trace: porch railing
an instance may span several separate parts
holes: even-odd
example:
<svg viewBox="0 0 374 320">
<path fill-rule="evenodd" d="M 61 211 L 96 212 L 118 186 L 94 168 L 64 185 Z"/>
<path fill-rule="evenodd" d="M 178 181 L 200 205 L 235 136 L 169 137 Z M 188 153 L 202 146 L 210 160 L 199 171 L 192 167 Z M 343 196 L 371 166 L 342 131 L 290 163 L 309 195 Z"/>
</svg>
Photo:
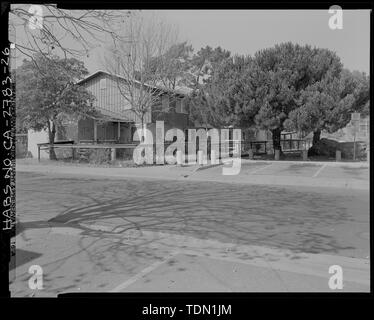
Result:
<svg viewBox="0 0 374 320">
<path fill-rule="evenodd" d="M 286 140 L 281 140 L 281 145 L 283 153 L 284 152 L 293 152 L 307 150 L 311 147 L 312 142 L 310 140 L 300 139 L 288 139 Z"/>
</svg>

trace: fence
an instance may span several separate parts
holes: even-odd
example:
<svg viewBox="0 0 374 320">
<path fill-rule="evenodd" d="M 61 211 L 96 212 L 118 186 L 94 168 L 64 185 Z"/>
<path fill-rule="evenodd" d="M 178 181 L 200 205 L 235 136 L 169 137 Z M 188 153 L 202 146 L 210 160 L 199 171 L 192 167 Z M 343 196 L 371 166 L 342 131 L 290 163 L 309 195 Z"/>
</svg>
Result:
<svg viewBox="0 0 374 320">
<path fill-rule="evenodd" d="M 51 147 L 49 143 L 38 144 L 38 159 L 40 162 L 40 151 L 45 149 L 48 153 L 52 146 L 58 160 L 105 162 L 116 160 L 132 160 L 133 152 L 139 143 L 125 144 L 108 143 L 96 144 L 86 144 L 84 143 L 76 144 L 72 141 L 63 141 L 54 143 Z M 212 149 L 216 151 L 215 156 L 218 160 L 220 158 L 231 157 L 235 154 L 246 155 L 250 149 L 256 155 L 267 154 L 271 149 L 272 141 L 247 141 L 229 140 L 225 141 L 227 149 L 223 149 L 223 145 L 219 143 L 211 143 L 209 138 L 207 143 L 201 146 L 197 142 L 195 147 L 197 159 L 198 149 L 207 150 L 204 156 L 207 160 L 211 160 Z M 309 148 L 309 142 L 301 139 L 294 139 L 290 140 L 282 140 L 281 144 L 283 152 L 300 152 Z M 191 143 L 185 141 L 184 148 L 184 153 L 187 158 L 192 156 L 189 151 L 194 149 Z M 149 145 L 141 144 L 145 147 L 153 147 L 154 163 L 156 160 L 157 144 Z M 168 142 L 163 144 L 164 153 L 170 145 L 176 142 Z M 176 156 L 176 150 L 174 150 L 173 156 Z"/>
<path fill-rule="evenodd" d="M 128 160 L 132 159 L 133 151 L 139 144 L 138 143 L 128 144 L 110 144 L 106 143 L 100 144 L 75 144 L 71 141 L 65 141 L 63 142 L 56 142 L 55 144 L 51 145 L 47 143 L 38 144 L 38 162 L 41 159 L 40 154 L 41 150 L 45 150 L 48 154 L 51 148 L 54 150 L 57 160 L 67 160 L 90 161 L 90 158 L 97 158 L 97 160 L 107 161 L 120 160 Z M 208 139 L 206 156 L 209 160 L 211 155 L 211 150 L 218 150 L 218 156 L 232 156 L 233 153 L 240 153 L 243 151 L 243 147 L 239 150 L 240 141 L 227 141 L 227 149 L 224 155 L 220 144 L 211 144 Z M 157 144 L 150 145 L 142 144 L 145 148 L 149 147 L 153 147 L 153 154 L 156 155 L 157 151 Z M 188 156 L 191 144 L 185 142 L 185 147 L 184 154 Z M 164 153 L 173 142 L 168 142 L 163 144 Z M 199 144 L 196 144 L 196 156 L 199 149 Z M 176 149 L 172 155 L 176 156 Z"/>
<path fill-rule="evenodd" d="M 312 143 L 312 141 L 311 140 L 297 139 L 289 139 L 285 140 L 281 140 L 281 147 L 283 152 L 297 152 L 305 150 L 307 150 L 311 147 Z"/>
</svg>

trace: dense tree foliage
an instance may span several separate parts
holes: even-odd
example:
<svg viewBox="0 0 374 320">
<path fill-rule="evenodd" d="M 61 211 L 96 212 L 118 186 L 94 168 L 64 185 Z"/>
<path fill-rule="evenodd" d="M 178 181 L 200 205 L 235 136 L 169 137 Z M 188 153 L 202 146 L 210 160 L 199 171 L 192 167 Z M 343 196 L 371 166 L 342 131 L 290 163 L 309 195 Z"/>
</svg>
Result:
<svg viewBox="0 0 374 320">
<path fill-rule="evenodd" d="M 364 116 L 369 114 L 369 107 L 370 86 L 369 79 L 364 73 L 354 72 L 345 69 L 337 76 L 328 75 L 321 80 L 309 86 L 301 92 L 298 103 L 299 107 L 290 113 L 288 127 L 307 132 L 313 132 L 313 145 L 319 141 L 322 129 L 332 133 L 345 126 L 350 122 L 352 112 L 361 112 Z"/>
<path fill-rule="evenodd" d="M 188 85 L 196 89 L 201 87 L 213 75 L 215 71 L 219 70 L 220 66 L 226 62 L 230 62 L 231 55 L 230 51 L 225 50 L 220 47 L 212 48 L 209 46 L 200 49 L 197 53 L 193 55 L 190 65 L 190 81 Z"/>
<path fill-rule="evenodd" d="M 205 119 L 207 123 L 216 127 L 227 127 L 231 126 L 240 127 L 247 127 L 253 125 L 253 121 L 256 110 L 253 101 L 255 86 L 254 79 L 251 72 L 253 65 L 252 59 L 248 57 L 233 57 L 229 59 L 225 58 L 212 72 L 209 78 L 205 80 L 204 85 L 199 86 L 195 101 L 191 101 L 195 107 L 191 109 L 198 115 L 200 113 Z"/>
<path fill-rule="evenodd" d="M 258 51 L 253 57 L 238 56 L 232 57 L 226 52 L 220 49 L 205 48 L 199 51 L 201 56 L 199 60 L 195 57 L 197 76 L 204 79 L 196 86 L 197 90 L 191 100 L 191 117 L 198 120 L 206 125 L 221 126 L 234 126 L 247 127 L 255 125 L 259 128 L 270 130 L 273 136 L 273 148 L 280 150 L 280 134 L 283 129 L 298 129 L 306 132 L 315 131 L 318 139 L 318 131 L 327 127 L 330 132 L 347 124 L 351 110 L 361 110 L 365 105 L 368 110 L 368 80 L 364 75 L 356 73 L 352 74 L 343 70 L 342 64 L 338 56 L 330 50 L 297 45 L 290 43 L 284 43 L 271 48 Z M 203 76 L 201 73 L 204 69 L 208 69 Z"/>
<path fill-rule="evenodd" d="M 325 49 L 313 48 L 309 46 L 302 46 L 289 43 L 284 43 L 271 48 L 262 50 L 256 53 L 254 57 L 256 68 L 253 73 L 255 79 L 256 87 L 255 93 L 253 97 L 258 110 L 255 120 L 256 124 L 261 128 L 271 130 L 273 137 L 273 145 L 275 150 L 280 150 L 280 135 L 288 121 L 290 114 L 299 107 L 298 101 L 304 90 L 327 77 L 333 78 L 338 76 L 342 69 L 342 65 L 339 58 L 335 53 Z"/>
<path fill-rule="evenodd" d="M 193 89 L 193 93 L 190 97 L 189 101 L 190 111 L 190 119 L 194 122 L 206 127 L 210 126 L 219 127 L 228 126 L 236 122 L 232 107 L 228 101 L 230 93 L 228 80 L 233 77 L 234 73 L 230 69 L 233 63 L 233 59 L 230 52 L 222 49 L 221 47 L 213 48 L 206 46 L 193 55 L 190 63 L 189 76 L 185 81 L 186 85 Z"/>
<path fill-rule="evenodd" d="M 186 41 L 182 43 L 178 43 L 173 45 L 162 55 L 151 58 L 147 65 L 143 67 L 145 67 L 147 71 L 154 74 L 157 73 L 159 77 L 159 83 L 165 87 L 170 89 L 174 89 L 178 86 L 186 83 L 186 80 L 190 80 L 189 71 L 191 68 L 191 57 L 193 50 L 192 46 L 187 44 Z"/>
</svg>

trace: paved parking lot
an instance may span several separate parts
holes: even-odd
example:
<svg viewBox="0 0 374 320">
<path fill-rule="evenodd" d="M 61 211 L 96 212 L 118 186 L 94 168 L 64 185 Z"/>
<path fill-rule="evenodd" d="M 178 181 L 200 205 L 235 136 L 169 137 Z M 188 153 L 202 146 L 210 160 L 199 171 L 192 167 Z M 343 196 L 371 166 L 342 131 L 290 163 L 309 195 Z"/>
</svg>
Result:
<svg viewBox="0 0 374 320">
<path fill-rule="evenodd" d="M 241 174 L 271 175 L 286 176 L 292 176 L 315 177 L 323 178 L 346 179 L 354 179 L 369 180 L 369 168 L 363 164 L 358 164 L 354 166 L 348 164 L 326 163 L 319 164 L 317 163 L 296 163 L 288 162 L 251 162 L 243 160 L 241 168 Z"/>
<path fill-rule="evenodd" d="M 320 174 L 321 177 L 330 178 L 343 177 L 368 181 L 369 179 L 369 169 L 367 168 L 357 168 L 345 166 L 336 167 L 330 166 L 324 168 L 322 172 Z"/>
<path fill-rule="evenodd" d="M 344 189 L 350 189 L 369 190 L 369 169 L 367 163 L 338 163 L 334 162 L 328 163 L 318 163 L 275 161 L 253 161 L 242 159 L 240 171 L 238 174 L 224 176 L 222 170 L 222 166 L 211 167 L 200 171 L 188 178 L 201 181 L 214 181 L 264 185 L 279 185 L 321 187 L 328 187 Z M 224 166 L 232 166 L 230 159 Z"/>
<path fill-rule="evenodd" d="M 182 177 L 174 181 L 152 179 L 29 172 L 17 172 L 17 206 L 18 230 L 16 278 L 11 291 L 18 296 L 31 295 L 32 291 L 27 286 L 29 277 L 28 268 L 32 263 L 43 266 L 45 277 L 45 289 L 37 295 L 55 296 L 59 292 L 82 290 L 93 291 L 109 291 L 136 277 L 133 285 L 123 286 L 124 290 L 140 290 L 144 272 L 156 283 L 160 282 L 159 272 L 166 273 L 165 284 L 177 281 L 174 286 L 158 287 L 172 291 L 184 286 L 183 278 L 196 276 L 202 272 L 210 272 L 214 275 L 208 282 L 198 281 L 191 284 L 196 291 L 209 291 L 220 290 L 224 285 L 219 280 L 223 271 L 241 262 L 267 258 L 266 254 L 240 252 L 234 251 L 240 246 L 259 246 L 274 249 L 269 259 L 286 250 L 290 251 L 284 256 L 291 269 L 303 260 L 306 268 L 311 265 L 303 254 L 319 257 L 327 254 L 319 268 L 325 275 L 320 281 L 322 286 L 308 285 L 289 287 L 274 283 L 274 277 L 296 283 L 301 276 L 280 273 L 274 274 L 274 266 L 266 262 L 268 272 L 249 266 L 238 266 L 242 274 L 248 271 L 259 276 L 260 282 L 256 284 L 253 279 L 226 289 L 247 291 L 271 288 L 283 290 L 327 290 L 328 265 L 340 262 L 355 266 L 364 265 L 363 272 L 367 275 L 369 254 L 369 195 L 367 190 L 352 190 L 329 188 L 247 185 L 209 181 L 195 181 Z M 224 262 L 197 258 L 194 265 L 184 251 L 194 246 L 203 256 L 212 254 L 212 241 L 218 242 L 217 251 L 226 253 L 228 260 Z M 169 276 L 167 257 L 175 251 L 182 251 L 175 256 L 178 266 L 185 263 L 188 270 L 178 270 Z M 164 246 L 156 238 L 146 236 L 147 232 L 166 233 L 168 241 Z M 244 167 L 240 176 L 249 179 L 245 173 L 262 167 L 259 163 Z M 218 174 L 222 168 L 217 167 L 195 172 L 197 174 Z M 189 240 L 176 241 L 175 236 L 188 237 Z M 261 170 L 251 176 L 263 177 Z M 152 290 L 148 283 L 143 290 Z M 210 264 L 215 270 L 206 269 Z M 149 270 L 155 264 L 160 267 Z M 356 285 L 346 287 L 355 290 Z M 309 282 L 314 283 L 313 274 Z M 351 278 L 357 282 L 354 274 Z"/>
<path fill-rule="evenodd" d="M 297 176 L 312 177 L 319 170 L 320 166 L 311 165 L 305 164 L 299 164 L 277 163 L 268 163 L 270 164 L 264 163 L 259 165 L 257 164 L 251 164 L 247 163 L 242 166 L 243 174 L 250 174 L 269 175 L 292 176 Z"/>
</svg>

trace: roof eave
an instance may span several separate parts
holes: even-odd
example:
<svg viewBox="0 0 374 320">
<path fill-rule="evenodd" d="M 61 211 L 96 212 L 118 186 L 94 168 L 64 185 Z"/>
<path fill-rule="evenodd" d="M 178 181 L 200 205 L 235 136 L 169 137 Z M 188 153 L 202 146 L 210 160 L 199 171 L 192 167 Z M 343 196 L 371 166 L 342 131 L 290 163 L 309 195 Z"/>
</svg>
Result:
<svg viewBox="0 0 374 320">
<path fill-rule="evenodd" d="M 162 88 L 155 86 L 150 85 L 145 83 L 143 84 L 140 82 L 136 80 L 131 80 L 127 79 L 122 76 L 116 74 L 112 74 L 108 72 L 101 70 L 99 70 L 94 73 L 77 82 L 76 84 L 81 84 L 90 80 L 98 75 L 102 73 L 107 75 L 111 77 L 116 77 L 125 81 L 132 81 L 140 85 L 143 85 L 156 90 L 164 92 L 165 94 L 169 93 L 180 96 L 185 97 L 189 94 L 188 93 L 184 93 L 179 91 L 180 90 L 175 90 L 166 88 Z"/>
</svg>

